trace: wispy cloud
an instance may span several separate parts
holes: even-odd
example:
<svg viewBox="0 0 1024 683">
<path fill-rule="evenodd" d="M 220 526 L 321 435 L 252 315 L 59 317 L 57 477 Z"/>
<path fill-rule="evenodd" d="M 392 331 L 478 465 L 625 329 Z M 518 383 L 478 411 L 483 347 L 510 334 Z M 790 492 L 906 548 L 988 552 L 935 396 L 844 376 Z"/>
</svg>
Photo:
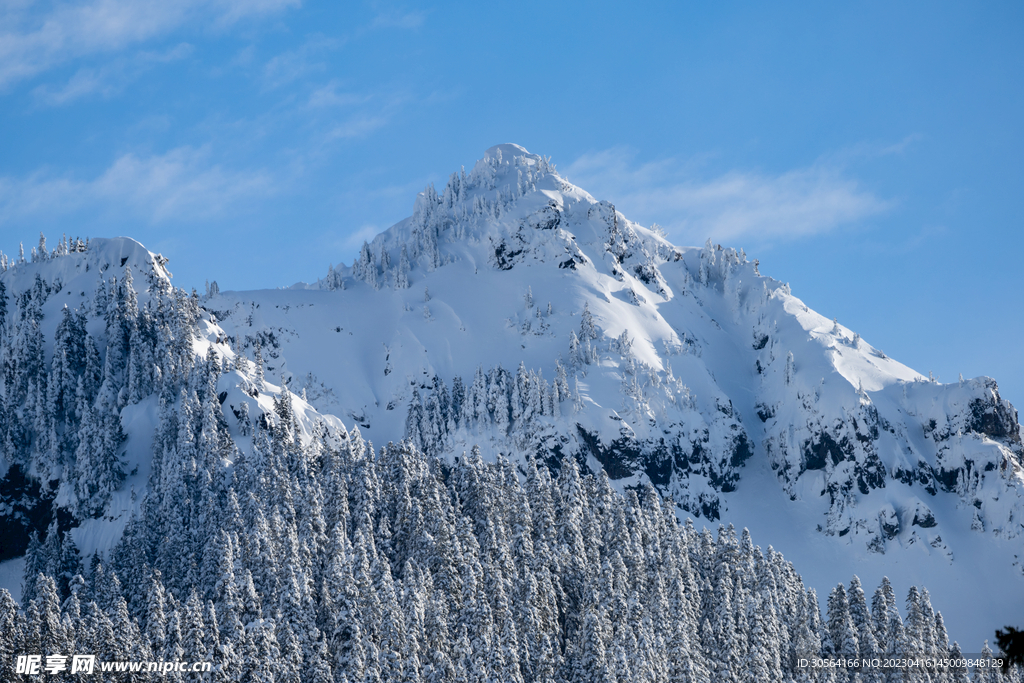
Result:
<svg viewBox="0 0 1024 683">
<path fill-rule="evenodd" d="M 821 162 L 835 166 L 842 166 L 847 164 L 895 156 L 903 156 L 915 145 L 923 140 L 925 136 L 919 133 L 911 133 L 898 142 L 882 141 L 861 142 L 841 148 L 822 157 Z"/>
<path fill-rule="evenodd" d="M 81 57 L 97 54 L 110 54 L 167 34 L 189 23 L 203 20 L 216 26 L 230 25 L 244 18 L 263 15 L 298 5 L 298 0 L 182 0 L 175 2 L 164 2 L 160 0 L 94 0 L 86 3 L 57 5 L 45 13 L 32 12 L 30 8 L 19 8 L 0 22 L 0 87 L 5 87 Z"/>
<path fill-rule="evenodd" d="M 388 28 L 411 29 L 419 28 L 424 22 L 426 17 L 426 13 L 421 11 L 415 12 L 405 12 L 394 10 L 388 10 L 378 14 L 374 19 L 371 27 L 378 28 Z"/>
<path fill-rule="evenodd" d="M 315 35 L 308 38 L 302 45 L 295 49 L 282 52 L 267 61 L 263 69 L 263 77 L 264 87 L 269 90 L 300 80 L 312 73 L 325 70 L 327 66 L 322 58 L 325 53 L 340 46 L 343 41 L 321 35 Z"/>
<path fill-rule="evenodd" d="M 329 132 L 327 136 L 327 140 L 334 140 L 360 138 L 370 134 L 387 124 L 388 120 L 385 116 L 359 116 L 335 125 Z"/>
<path fill-rule="evenodd" d="M 702 177 L 693 165 L 672 158 L 638 164 L 634 162 L 635 154 L 625 148 L 615 148 L 581 156 L 562 170 L 570 180 L 600 198 L 612 201 L 628 215 L 645 222 L 659 222 L 677 239 L 699 244 L 709 237 L 720 241 L 793 239 L 828 232 L 887 210 L 891 203 L 878 197 L 844 174 L 840 167 L 822 163 L 775 175 L 748 171 L 734 171 L 711 177 Z"/>
<path fill-rule="evenodd" d="M 305 113 L 309 113 L 324 123 L 326 132 L 322 139 L 326 142 L 364 137 L 387 125 L 395 114 L 412 103 L 429 104 L 429 99 L 419 99 L 406 92 L 354 92 L 343 89 L 336 80 L 314 90 L 310 95 L 305 108 Z"/>
<path fill-rule="evenodd" d="M 340 83 L 336 80 L 314 90 L 309 98 L 308 105 L 312 108 L 342 108 L 365 104 L 372 99 L 371 95 L 364 93 L 358 93 L 342 90 Z"/>
<path fill-rule="evenodd" d="M 392 6 L 388 3 L 381 0 L 372 0 L 371 7 L 375 14 L 374 18 L 369 27 L 373 29 L 380 28 L 417 29 L 425 22 L 427 11 L 410 11 L 400 7 Z"/>
<path fill-rule="evenodd" d="M 182 43 L 171 49 L 160 52 L 141 51 L 134 54 L 129 58 L 118 58 L 98 68 L 81 68 L 66 82 L 58 86 L 50 85 L 40 85 L 33 89 L 32 93 L 38 104 L 46 106 L 61 106 L 90 95 L 109 97 L 120 93 L 126 87 L 154 66 L 180 60 L 192 53 L 192 46 L 187 43 Z"/>
<path fill-rule="evenodd" d="M 25 178 L 0 177 L 0 227 L 17 220 L 55 218 L 72 214 L 123 218 L 127 216 L 154 223 L 185 219 L 190 220 L 219 217 L 271 194 L 275 187 L 272 177 L 266 171 L 229 169 L 211 162 L 209 150 L 181 147 L 162 155 L 144 156 L 126 154 L 118 158 L 99 176 L 86 180 L 53 176 L 42 170 Z"/>
<path fill-rule="evenodd" d="M 222 25 L 228 25 L 250 17 L 258 17 L 277 13 L 284 9 L 295 8 L 301 6 L 301 0 L 215 0 L 209 3 L 217 13 L 217 20 Z"/>
</svg>

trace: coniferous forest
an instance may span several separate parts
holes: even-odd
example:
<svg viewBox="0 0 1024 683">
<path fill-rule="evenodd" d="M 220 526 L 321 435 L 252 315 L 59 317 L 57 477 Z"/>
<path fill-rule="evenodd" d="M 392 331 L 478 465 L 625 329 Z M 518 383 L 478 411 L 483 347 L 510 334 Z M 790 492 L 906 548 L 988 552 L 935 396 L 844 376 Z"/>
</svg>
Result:
<svg viewBox="0 0 1024 683">
<path fill-rule="evenodd" d="M 150 272 L 136 279 L 130 265 L 114 264 L 74 306 L 64 307 L 52 338 L 43 334 L 43 304 L 63 286 L 36 276 L 27 288 L 9 289 L 0 278 L 0 332 L 3 400 L 0 423 L 7 482 L 22 493 L 6 499 L 5 557 L 27 554 L 20 604 L 0 589 L 0 681 L 20 680 L 13 667 L 17 654 L 89 652 L 104 660 L 210 661 L 213 669 L 204 674 L 167 673 L 165 680 L 348 682 L 399 681 L 694 681 L 989 681 L 1000 675 L 990 670 L 849 671 L 798 666 L 800 658 L 909 656 L 960 657 L 924 587 L 898 597 L 889 582 L 865 589 L 855 575 L 832 591 L 823 604 L 779 552 L 758 548 L 747 532 L 720 526 L 715 534 L 678 519 L 675 505 L 648 486 L 617 493 L 604 473 L 593 474 L 574 459 L 486 462 L 475 449 L 451 461 L 423 452 L 428 437 L 375 448 L 359 435 L 318 418 L 301 423 L 288 390 L 277 392 L 267 413 L 228 415 L 217 381 L 226 373 L 239 373 L 253 397 L 265 390 L 259 346 L 251 358 L 196 351 L 202 301 Z M 157 409 L 149 480 L 120 539 L 109 553 L 81 556 L 70 530 L 102 514 L 127 477 L 122 411 L 146 400 Z M 86 242 L 64 239 L 52 253 L 41 243 L 34 260 L 59 259 L 88 250 Z M 252 438 L 251 449 L 239 449 L 231 429 Z M 15 511 L 30 491 L 42 502 Z M 67 671 L 47 680 L 78 680 Z M 144 672 L 116 680 L 149 680 Z"/>
</svg>

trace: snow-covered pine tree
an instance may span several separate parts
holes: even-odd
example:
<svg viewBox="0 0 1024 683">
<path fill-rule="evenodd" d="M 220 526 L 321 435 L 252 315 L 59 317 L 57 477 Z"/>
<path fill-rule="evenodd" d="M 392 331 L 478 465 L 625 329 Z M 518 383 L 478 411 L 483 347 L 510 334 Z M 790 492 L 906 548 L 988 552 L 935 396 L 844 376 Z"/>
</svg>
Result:
<svg viewBox="0 0 1024 683">
<path fill-rule="evenodd" d="M 865 595 L 859 578 L 855 575 L 851 580 L 848 594 L 849 612 L 858 644 L 858 653 L 860 658 L 872 660 L 880 655 L 871 615 L 868 611 Z M 869 672 L 861 676 L 865 683 L 873 683 L 881 678 L 874 672 Z"/>
<path fill-rule="evenodd" d="M 264 364 L 261 347 L 259 339 L 256 339 L 254 343 L 254 355 L 255 377 L 257 391 L 264 389 Z"/>
<path fill-rule="evenodd" d="M 593 319 L 593 316 L 589 309 L 589 303 L 585 303 L 583 311 L 581 315 L 580 332 L 579 337 L 583 342 L 597 340 L 597 335 L 596 326 Z"/>
<path fill-rule="evenodd" d="M 16 680 L 16 655 L 22 651 L 22 644 L 24 637 L 24 618 L 12 596 L 6 589 L 0 588 L 0 680 Z"/>
<path fill-rule="evenodd" d="M 395 279 L 394 283 L 395 289 L 407 289 L 410 284 L 409 278 L 411 267 L 407 247 L 403 244 L 400 251 L 399 263 L 395 275 Z"/>
<path fill-rule="evenodd" d="M 7 293 L 6 286 L 2 280 L 0 280 L 0 339 L 6 334 L 6 328 L 8 313 Z"/>
</svg>

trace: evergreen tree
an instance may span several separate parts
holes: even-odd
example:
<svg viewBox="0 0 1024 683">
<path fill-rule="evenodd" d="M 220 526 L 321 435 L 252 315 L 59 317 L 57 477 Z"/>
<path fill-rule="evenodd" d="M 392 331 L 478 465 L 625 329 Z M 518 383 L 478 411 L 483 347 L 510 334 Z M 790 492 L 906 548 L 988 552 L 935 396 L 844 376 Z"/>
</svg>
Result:
<svg viewBox="0 0 1024 683">
<path fill-rule="evenodd" d="M 257 390 L 262 390 L 264 387 L 264 365 L 259 338 L 254 343 L 254 359 L 256 384 Z"/>
<path fill-rule="evenodd" d="M 880 655 L 871 616 L 868 611 L 864 592 L 859 577 L 853 576 L 848 593 L 849 611 L 852 623 L 858 644 L 858 653 L 860 658 L 871 660 Z M 864 683 L 872 683 L 878 679 L 877 672 L 870 672 L 863 677 Z"/>
<path fill-rule="evenodd" d="M 167 604 L 167 595 L 161 581 L 161 575 L 159 571 L 154 569 L 147 594 L 145 613 L 145 629 L 144 633 L 148 642 L 154 653 L 162 653 L 167 646 L 168 628 L 166 612 Z"/>
<path fill-rule="evenodd" d="M 73 578 L 82 574 L 83 568 L 78 550 L 70 533 L 64 533 L 61 542 L 59 553 L 53 574 L 56 578 L 58 593 L 65 599 L 71 596 Z"/>
<path fill-rule="evenodd" d="M 570 330 L 569 351 L 569 356 L 570 362 L 574 367 L 582 364 L 586 364 L 588 359 L 582 355 L 582 348 L 575 331 Z"/>
<path fill-rule="evenodd" d="M 55 655 L 67 652 L 69 646 L 68 635 L 61 620 L 59 599 L 54 581 L 49 577 L 39 573 L 36 581 L 35 596 L 29 603 L 26 613 L 26 637 L 25 644 L 26 650 L 45 655 Z"/>
<path fill-rule="evenodd" d="M 395 276 L 395 289 L 407 289 L 410 284 L 409 277 L 411 268 L 406 245 L 403 244 L 401 248 L 399 263 Z"/>
<path fill-rule="evenodd" d="M 29 533 L 29 538 L 25 556 L 25 566 L 23 572 L 23 579 L 21 595 L 21 599 L 26 603 L 35 598 L 35 589 L 38 575 L 47 571 L 47 559 L 44 553 L 43 543 L 39 539 L 38 533 L 34 530 Z"/>
<path fill-rule="evenodd" d="M 121 428 L 120 417 L 115 407 L 108 402 L 108 394 L 102 394 L 96 407 L 85 405 L 79 436 L 79 445 L 75 455 L 76 468 L 74 477 L 75 511 L 81 517 L 98 516 L 105 508 L 112 492 L 118 488 L 125 476 L 119 450 L 125 436 Z"/>
<path fill-rule="evenodd" d="M 0 339 L 4 336 L 6 329 L 8 311 L 6 286 L 1 278 L 0 281 Z"/>
<path fill-rule="evenodd" d="M 6 589 L 0 588 L 0 680 L 16 680 L 15 673 L 16 655 L 25 652 L 22 640 L 25 626 L 23 617 L 11 595 Z"/>
<path fill-rule="evenodd" d="M 584 344 L 588 341 L 593 341 L 597 339 L 596 327 L 591 313 L 589 309 L 589 304 L 585 303 L 584 309 L 581 315 L 580 332 L 579 338 Z"/>
</svg>

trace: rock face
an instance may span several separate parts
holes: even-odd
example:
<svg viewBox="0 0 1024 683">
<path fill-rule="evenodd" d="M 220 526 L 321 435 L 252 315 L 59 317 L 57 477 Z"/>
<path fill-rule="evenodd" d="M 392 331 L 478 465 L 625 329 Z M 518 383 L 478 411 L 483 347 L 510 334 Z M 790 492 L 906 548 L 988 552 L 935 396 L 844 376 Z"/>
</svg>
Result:
<svg viewBox="0 0 1024 683">
<path fill-rule="evenodd" d="M 807 388 L 760 410 L 764 425 L 763 447 L 784 488 L 795 497 L 802 481 L 813 472 L 823 473 L 821 494 L 829 497 L 831 508 L 826 532 L 844 535 L 852 530 L 867 534 L 869 547 L 882 548 L 878 540 L 892 537 L 892 527 L 875 527 L 870 510 L 859 514 L 845 512 L 862 498 L 872 499 L 874 491 L 895 487 L 934 496 L 941 492 L 956 494 L 963 509 L 985 509 L 983 517 L 1011 538 L 1021 533 L 1020 517 L 997 503 L 1003 491 L 1017 497 L 1021 458 L 1020 429 L 1014 407 L 1000 398 L 994 381 L 983 377 L 956 385 L 939 385 L 928 382 L 897 383 L 875 392 L 860 391 L 837 405 L 824 403 L 821 391 Z M 904 511 L 913 524 L 927 529 L 936 526 L 930 512 L 921 524 L 913 512 L 924 503 L 908 503 Z M 892 518 L 882 509 L 882 518 Z"/>
</svg>

